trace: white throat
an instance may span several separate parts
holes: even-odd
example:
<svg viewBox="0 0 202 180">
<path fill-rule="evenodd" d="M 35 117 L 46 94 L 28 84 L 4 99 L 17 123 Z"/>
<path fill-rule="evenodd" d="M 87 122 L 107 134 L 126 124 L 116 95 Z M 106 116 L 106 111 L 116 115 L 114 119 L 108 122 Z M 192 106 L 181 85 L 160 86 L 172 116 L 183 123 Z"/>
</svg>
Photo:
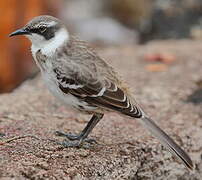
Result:
<svg viewBox="0 0 202 180">
<path fill-rule="evenodd" d="M 51 56 L 56 50 L 59 47 L 66 41 L 68 41 L 69 37 L 68 31 L 64 28 L 62 28 L 62 29 L 57 32 L 56 31 L 55 37 L 49 40 L 45 40 L 42 36 L 35 34 L 26 36 L 31 40 L 32 44 L 31 49 L 33 55 L 35 58 L 35 53 L 40 49 L 42 53 L 43 54 L 47 56 Z"/>
</svg>

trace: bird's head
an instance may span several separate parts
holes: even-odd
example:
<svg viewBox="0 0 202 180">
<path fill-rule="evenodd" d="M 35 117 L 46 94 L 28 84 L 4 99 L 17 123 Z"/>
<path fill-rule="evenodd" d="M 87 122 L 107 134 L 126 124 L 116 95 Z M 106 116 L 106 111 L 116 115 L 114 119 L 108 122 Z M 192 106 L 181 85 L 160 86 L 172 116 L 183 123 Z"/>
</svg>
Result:
<svg viewBox="0 0 202 180">
<path fill-rule="evenodd" d="M 56 41 L 63 41 L 66 39 L 68 39 L 68 33 L 65 27 L 62 22 L 58 19 L 54 17 L 46 15 L 42 15 L 44 16 L 39 16 L 34 18 L 30 21 L 23 27 L 10 34 L 9 36 L 24 35 L 33 43 L 31 44 L 37 47 L 42 47 L 48 44 L 52 43 L 56 43 Z"/>
</svg>

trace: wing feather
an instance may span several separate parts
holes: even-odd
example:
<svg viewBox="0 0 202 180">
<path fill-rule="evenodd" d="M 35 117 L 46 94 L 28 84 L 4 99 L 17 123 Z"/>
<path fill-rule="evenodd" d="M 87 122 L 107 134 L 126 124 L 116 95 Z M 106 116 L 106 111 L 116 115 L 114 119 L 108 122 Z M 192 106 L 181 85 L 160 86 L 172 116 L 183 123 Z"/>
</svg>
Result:
<svg viewBox="0 0 202 180">
<path fill-rule="evenodd" d="M 105 80 L 103 84 L 99 81 L 95 80 L 87 84 L 80 84 L 75 80 L 57 76 L 58 78 L 59 87 L 63 92 L 64 93 L 70 93 L 75 96 L 79 98 L 81 98 L 88 103 L 100 107 L 100 106 L 104 108 L 110 109 L 121 112 L 127 115 L 135 117 L 141 117 L 142 115 L 141 110 L 130 102 L 129 98 L 126 95 L 123 90 L 118 87 L 113 83 Z M 63 81 L 60 80 L 62 79 Z"/>
</svg>

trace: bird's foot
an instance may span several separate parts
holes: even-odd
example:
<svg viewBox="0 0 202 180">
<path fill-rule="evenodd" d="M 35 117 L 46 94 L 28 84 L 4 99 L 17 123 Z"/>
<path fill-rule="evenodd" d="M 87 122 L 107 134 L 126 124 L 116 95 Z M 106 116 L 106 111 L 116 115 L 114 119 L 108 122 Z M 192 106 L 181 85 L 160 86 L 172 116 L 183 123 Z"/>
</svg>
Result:
<svg viewBox="0 0 202 180">
<path fill-rule="evenodd" d="M 76 148 L 84 147 L 88 148 L 90 144 L 91 145 L 96 144 L 98 143 L 93 139 L 88 138 L 84 138 L 81 134 L 77 135 L 69 133 L 59 132 L 61 131 L 57 131 L 54 133 L 58 136 L 62 136 L 67 138 L 69 140 L 65 140 L 62 142 L 58 144 L 60 144 L 64 146 L 65 147 L 78 147 Z"/>
</svg>

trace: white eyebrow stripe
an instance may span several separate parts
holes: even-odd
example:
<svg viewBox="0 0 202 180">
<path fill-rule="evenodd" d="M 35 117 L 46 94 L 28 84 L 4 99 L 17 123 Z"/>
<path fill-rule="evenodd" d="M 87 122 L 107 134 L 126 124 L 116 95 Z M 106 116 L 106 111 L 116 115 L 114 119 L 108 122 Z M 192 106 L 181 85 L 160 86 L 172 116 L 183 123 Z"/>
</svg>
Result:
<svg viewBox="0 0 202 180">
<path fill-rule="evenodd" d="M 47 27 L 49 27 L 53 26 L 57 24 L 55 21 L 50 21 L 52 22 L 47 23 Z"/>
</svg>

